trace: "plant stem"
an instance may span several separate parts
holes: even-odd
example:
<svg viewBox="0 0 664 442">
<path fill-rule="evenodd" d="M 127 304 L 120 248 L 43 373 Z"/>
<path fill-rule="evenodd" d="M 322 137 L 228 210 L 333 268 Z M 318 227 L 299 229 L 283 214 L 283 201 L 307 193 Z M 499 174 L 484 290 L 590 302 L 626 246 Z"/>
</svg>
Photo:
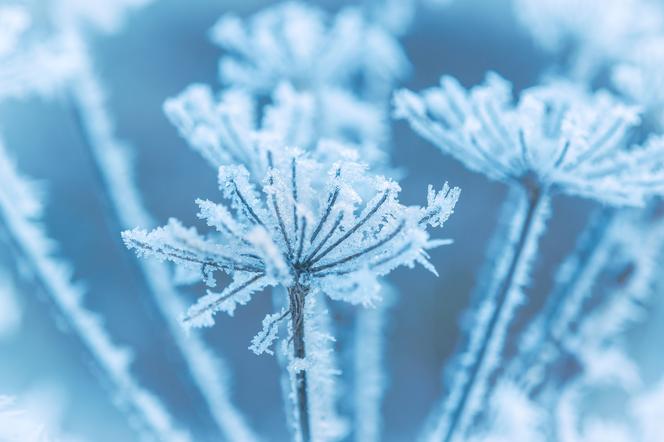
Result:
<svg viewBox="0 0 664 442">
<path fill-rule="evenodd" d="M 536 394 L 544 381 L 543 374 L 559 352 L 558 346 L 563 334 L 568 330 L 572 322 L 577 319 L 584 302 L 591 294 L 594 283 L 610 256 L 611 242 L 610 232 L 615 213 L 613 209 L 601 209 L 582 235 L 574 252 L 559 269 L 555 287 L 549 296 L 545 307 L 539 315 L 539 319 L 528 328 L 520 352 L 511 369 L 514 375 L 525 381 L 525 388 L 531 394 Z"/>
<path fill-rule="evenodd" d="M 548 207 L 548 197 L 547 192 L 541 189 L 535 189 L 527 192 L 526 210 L 525 216 L 519 227 L 516 242 L 508 242 L 507 247 L 514 247 L 513 252 L 507 250 L 503 251 L 512 255 L 505 276 L 499 283 L 495 298 L 489 299 L 483 302 L 494 303 L 488 323 L 484 329 L 475 352 L 469 355 L 471 361 L 467 370 L 467 378 L 455 407 L 452 410 L 443 441 L 448 442 L 453 441 L 457 433 L 465 431 L 471 416 L 466 416 L 471 396 L 480 383 L 486 384 L 491 373 L 489 367 L 486 367 L 489 353 L 498 354 L 502 351 L 502 342 L 498 342 L 506 333 L 520 294 L 518 287 L 527 274 L 531 252 L 529 246 L 536 244 L 539 234 L 537 227 L 545 218 Z"/>
<path fill-rule="evenodd" d="M 305 306 L 305 299 L 310 290 L 309 288 L 303 285 L 297 283 L 288 289 L 291 315 L 293 348 L 293 356 L 295 360 L 304 360 L 306 355 L 305 346 L 304 310 Z M 300 367 L 295 374 L 295 395 L 297 414 L 297 419 L 302 442 L 311 442 L 311 430 L 310 425 L 306 369 Z"/>
<path fill-rule="evenodd" d="M 108 229 L 115 237 L 114 245 L 121 248 L 121 257 L 129 258 L 120 240 L 119 231 L 139 226 L 146 227 L 154 225 L 154 220 L 143 204 L 142 197 L 132 174 L 133 166 L 124 144 L 116 137 L 111 116 L 107 108 L 103 86 L 95 74 L 89 55 L 84 49 L 82 53 L 83 63 L 75 81 L 70 87 L 69 104 L 74 122 L 79 133 L 96 182 L 103 191 L 98 192 L 105 209 L 104 219 Z M 151 293 L 177 348 L 184 359 L 195 386 L 199 390 L 220 433 L 230 440 L 255 441 L 259 439 L 249 426 L 241 412 L 233 404 L 229 386 L 230 373 L 220 356 L 203 340 L 200 334 L 194 331 L 185 332 L 178 318 L 185 309 L 182 295 L 174 285 L 168 268 L 165 264 L 156 261 L 138 260 L 137 264 L 142 275 L 141 282 Z"/>
</svg>

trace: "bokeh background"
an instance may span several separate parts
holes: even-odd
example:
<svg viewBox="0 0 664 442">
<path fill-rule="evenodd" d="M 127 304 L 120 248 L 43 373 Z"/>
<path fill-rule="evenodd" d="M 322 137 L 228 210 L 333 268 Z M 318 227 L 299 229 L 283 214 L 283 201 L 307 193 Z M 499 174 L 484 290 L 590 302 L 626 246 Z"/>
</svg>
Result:
<svg viewBox="0 0 664 442">
<path fill-rule="evenodd" d="M 86 287 L 85 305 L 100 314 L 116 342 L 129 345 L 135 352 L 134 371 L 148 389 L 158 393 L 175 417 L 201 441 L 213 440 L 214 425 L 136 267 L 135 257 L 121 244 L 120 229 L 106 222 L 109 204 L 97 171 L 81 136 L 66 93 L 50 98 L 7 99 L 0 103 L 0 133 L 22 172 L 38 181 L 46 200 L 45 229 L 58 243 L 58 255 L 73 265 L 74 279 Z M 105 87 L 117 135 L 131 146 L 140 187 L 148 208 L 162 224 L 171 216 L 196 226 L 194 198 L 219 199 L 214 172 L 181 139 L 163 114 L 162 103 L 192 82 L 204 82 L 218 88 L 217 63 L 222 51 L 207 39 L 207 31 L 225 11 L 247 15 L 273 3 L 266 1 L 158 0 L 130 15 L 121 33 L 90 37 L 96 72 Z M 402 199 L 407 203 L 423 203 L 428 183 L 438 186 L 446 180 L 463 188 L 462 197 L 443 234 L 456 242 L 432 252 L 432 261 L 441 276 L 437 278 L 422 269 L 400 269 L 390 277 L 400 294 L 389 318 L 386 352 L 389 383 L 384 405 L 385 441 L 411 441 L 442 391 L 441 370 L 459 342 L 461 324 L 507 188 L 468 171 L 414 134 L 404 122 L 393 122 L 392 163 L 404 171 Z M 68 331 L 53 305 L 33 283 L 10 277 L 21 272 L 21 264 L 0 241 L 0 300 L 4 297 L 6 326 L 0 336 L 0 393 L 16 396 L 59 432 L 90 441 L 134 441 L 136 435 L 113 403 L 81 343 Z M 411 31 L 401 39 L 414 70 L 403 86 L 418 90 L 435 84 L 441 74 L 454 75 L 467 87 L 480 82 L 490 69 L 513 81 L 516 90 L 533 85 L 557 60 L 540 51 L 516 22 L 510 0 L 458 0 L 444 7 L 421 10 Z M 273 309 L 269 295 L 259 295 L 232 318 L 221 317 L 204 335 L 231 367 L 233 398 L 257 432 L 268 440 L 288 440 L 279 382 L 279 370 L 275 358 L 255 355 L 246 349 L 265 314 Z M 523 327 L 550 288 L 555 267 L 570 252 L 594 205 L 585 201 L 563 197 L 555 199 L 555 216 L 542 242 L 528 303 L 514 327 Z M 653 320 L 633 333 L 633 355 L 654 380 L 663 370 L 651 337 L 662 336 L 654 304 Z M 316 2 L 332 12 L 349 3 L 328 0 Z M 193 301 L 201 292 L 201 286 L 185 289 Z"/>
</svg>

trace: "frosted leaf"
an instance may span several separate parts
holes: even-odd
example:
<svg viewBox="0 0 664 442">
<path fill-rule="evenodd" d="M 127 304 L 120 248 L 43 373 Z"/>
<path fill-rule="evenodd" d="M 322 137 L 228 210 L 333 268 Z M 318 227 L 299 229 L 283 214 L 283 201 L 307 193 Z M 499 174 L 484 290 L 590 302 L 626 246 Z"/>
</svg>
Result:
<svg viewBox="0 0 664 442">
<path fill-rule="evenodd" d="M 139 254 L 170 260 L 181 265 L 200 266 L 211 274 L 220 271 L 232 277 L 233 283 L 219 294 L 210 293 L 189 310 L 190 325 L 212 325 L 212 314 L 220 310 L 232 313 L 236 305 L 248 301 L 250 294 L 268 285 L 282 285 L 288 288 L 296 284 L 304 285 L 312 290 L 321 289 L 334 298 L 367 305 L 377 301 L 376 278 L 402 265 L 412 266 L 418 262 L 431 269 L 425 250 L 447 243 L 428 239 L 428 225 L 440 225 L 452 212 L 460 190 L 446 187 L 439 193 L 430 193 L 427 208 L 403 206 L 398 200 L 399 186 L 392 180 L 368 174 L 365 167 L 350 160 L 340 160 L 329 167 L 293 149 L 280 149 L 269 156 L 269 167 L 260 187 L 249 181 L 249 172 L 242 166 L 222 166 L 219 171 L 221 191 L 230 204 L 226 206 L 199 200 L 200 216 L 216 231 L 204 236 L 172 219 L 166 226 L 148 232 L 135 230 L 122 233 L 125 243 Z M 355 188 L 361 188 L 369 197 L 364 203 Z"/>
<path fill-rule="evenodd" d="M 644 145 L 627 148 L 626 139 L 632 128 L 639 122 L 638 109 L 622 104 L 605 91 L 590 94 L 569 83 L 555 82 L 523 91 L 518 101 L 513 103 L 508 82 L 494 74 L 489 74 L 485 83 L 466 91 L 451 77 L 443 77 L 439 88 L 428 89 L 419 94 L 401 90 L 395 95 L 396 116 L 407 119 L 416 132 L 472 169 L 494 179 L 518 184 L 530 189 L 551 189 L 598 200 L 611 205 L 642 206 L 650 197 L 664 192 L 664 143 L 655 137 Z"/>
</svg>

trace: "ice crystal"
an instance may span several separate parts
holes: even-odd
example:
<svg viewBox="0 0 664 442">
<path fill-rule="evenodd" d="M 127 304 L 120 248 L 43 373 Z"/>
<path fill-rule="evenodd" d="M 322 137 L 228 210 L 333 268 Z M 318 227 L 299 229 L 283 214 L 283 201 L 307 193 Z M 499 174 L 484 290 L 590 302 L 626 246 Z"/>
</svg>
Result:
<svg viewBox="0 0 664 442">
<path fill-rule="evenodd" d="M 127 245 L 142 255 L 151 255 L 201 269 L 210 287 L 214 285 L 214 272 L 221 271 L 233 276 L 233 282 L 221 292 L 210 292 L 189 309 L 185 322 L 194 326 L 213 325 L 213 313 L 221 310 L 232 313 L 236 306 L 247 302 L 251 294 L 267 286 L 282 285 L 289 288 L 299 283 L 323 291 L 333 298 L 356 303 L 369 303 L 374 291 L 365 292 L 368 270 L 372 276 L 371 281 L 401 265 L 413 265 L 416 261 L 431 269 L 425 250 L 447 242 L 429 239 L 426 226 L 442 225 L 449 216 L 459 195 L 459 189 L 445 185 L 441 191 L 430 193 L 431 206 L 423 207 L 407 207 L 398 202 L 399 185 L 380 176 L 369 175 L 363 165 L 350 161 L 339 161 L 330 168 L 296 151 L 290 151 L 275 155 L 268 151 L 269 166 L 260 191 L 250 182 L 249 173 L 244 166 L 223 166 L 219 168 L 220 189 L 230 204 L 224 205 L 199 200 L 199 216 L 217 230 L 215 234 L 203 236 L 172 219 L 168 225 L 150 232 L 139 230 L 124 232 L 123 236 Z M 357 187 L 374 189 L 371 198 L 363 205 Z"/>
<path fill-rule="evenodd" d="M 118 399 L 118 403 L 136 423 L 144 434 L 167 440 L 186 442 L 190 440 L 190 436 L 177 427 L 162 402 L 154 395 L 143 387 L 131 371 L 133 355 L 127 347 L 117 345 L 109 334 L 99 316 L 92 312 L 83 305 L 84 292 L 80 285 L 71 281 L 72 270 L 70 266 L 54 257 L 55 244 L 46 234 L 40 222 L 43 207 L 34 184 L 20 174 L 0 142 L 0 228 L 7 233 L 10 246 L 25 265 L 25 271 L 49 297 L 93 358 L 100 371 L 108 381 L 113 393 Z"/>
<path fill-rule="evenodd" d="M 408 64 L 398 42 L 382 28 L 366 21 L 359 9 L 351 8 L 344 9 L 332 18 L 321 9 L 299 2 L 286 2 L 261 11 L 245 21 L 234 15 L 225 15 L 215 24 L 210 34 L 213 41 L 230 53 L 220 60 L 220 76 L 224 84 L 244 87 L 254 92 L 269 94 L 281 82 L 288 81 L 298 89 L 315 91 L 324 85 L 350 86 L 353 81 L 362 80 L 371 87 L 381 83 L 391 84 L 406 73 Z"/>
<path fill-rule="evenodd" d="M 639 120 L 638 109 L 622 104 L 605 91 L 589 94 L 572 84 L 558 82 L 525 90 L 517 103 L 513 103 L 511 85 L 496 74 L 488 74 L 486 82 L 467 91 L 452 77 L 441 77 L 440 87 L 428 89 L 419 94 L 401 90 L 395 97 L 397 116 L 407 118 L 414 130 L 448 154 L 452 155 L 471 169 L 498 180 L 524 185 L 528 188 L 548 189 L 595 199 L 608 204 L 641 206 L 653 194 L 663 191 L 664 165 L 664 143 L 656 138 L 642 146 L 626 148 L 626 137 Z"/>
</svg>

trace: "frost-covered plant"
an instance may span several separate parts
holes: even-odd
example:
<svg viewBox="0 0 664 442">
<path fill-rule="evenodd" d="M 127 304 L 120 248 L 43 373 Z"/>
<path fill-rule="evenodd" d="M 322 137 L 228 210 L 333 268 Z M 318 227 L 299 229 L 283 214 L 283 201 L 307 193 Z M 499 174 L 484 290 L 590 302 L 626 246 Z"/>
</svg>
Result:
<svg viewBox="0 0 664 442">
<path fill-rule="evenodd" d="M 244 164 L 254 177 L 261 179 L 265 171 L 266 159 L 260 144 L 266 141 L 279 145 L 297 146 L 308 151 L 316 150 L 321 139 L 334 140 L 352 144 L 364 161 L 375 167 L 384 166 L 387 162 L 386 153 L 377 147 L 377 143 L 386 139 L 387 126 L 382 114 L 378 109 L 356 100 L 349 95 L 328 94 L 325 99 L 334 101 L 319 108 L 311 93 L 295 91 L 289 84 L 282 84 L 274 92 L 271 104 L 264 107 L 261 121 L 259 122 L 256 99 L 240 89 L 229 89 L 216 96 L 208 85 L 192 84 L 176 97 L 166 100 L 164 107 L 165 113 L 191 147 L 206 159 L 213 168 L 230 164 Z"/>
<path fill-rule="evenodd" d="M 16 289 L 13 279 L 9 273 L 4 271 L 0 271 L 0 341 L 8 338 L 15 334 L 20 328 L 24 319 L 24 314 L 22 306 L 19 300 L 19 295 Z"/>
<path fill-rule="evenodd" d="M 192 84 L 177 96 L 166 101 L 164 108 L 167 115 L 191 147 L 204 157 L 213 168 L 225 165 L 244 165 L 250 173 L 253 184 L 260 184 L 268 167 L 267 151 L 261 146 L 267 143 L 272 146 L 298 146 L 311 153 L 316 160 L 329 164 L 344 157 L 360 158 L 382 172 L 393 174 L 388 167 L 387 151 L 377 147 L 388 140 L 386 109 L 358 99 L 352 93 L 340 88 L 329 88 L 317 92 L 297 90 L 289 83 L 282 83 L 272 92 L 271 102 L 261 108 L 258 100 L 245 90 L 236 87 L 228 89 L 215 96 L 210 87 L 200 84 Z M 376 441 L 379 434 L 378 417 L 370 414 L 379 410 L 382 390 L 381 365 L 375 365 L 373 373 L 361 372 L 365 380 L 378 382 L 357 387 L 358 395 L 366 392 L 363 407 L 356 410 L 356 419 L 362 420 L 362 436 L 373 435 Z M 371 326 L 383 321 L 384 308 L 382 304 L 358 309 L 356 319 L 358 323 L 373 322 L 358 330 L 361 334 L 341 333 L 339 345 L 348 345 L 344 340 L 362 340 L 365 333 L 371 333 Z M 336 395 L 311 393 L 312 407 L 333 410 Z M 308 384 L 316 383 L 322 371 L 317 369 L 317 373 L 309 373 Z M 340 391 L 340 380 L 332 379 L 335 384 L 328 387 L 327 392 Z M 336 366 L 336 355 L 332 354 L 326 360 L 331 367 Z M 380 347 L 375 349 L 376 364 L 380 364 Z M 342 425 L 332 425 L 338 429 L 337 436 L 346 431 Z M 334 431 L 323 431 L 330 438 L 335 439 Z M 323 439 L 321 432 L 314 428 L 313 432 Z M 350 374 L 356 373 L 352 369 L 344 371 Z M 339 419 L 330 417 L 334 422 Z"/>
<path fill-rule="evenodd" d="M 43 206 L 33 183 L 20 175 L 0 143 L 0 229 L 3 233 L 2 238 L 8 241 L 7 246 L 24 265 L 24 272 L 35 281 L 40 290 L 46 293 L 77 337 L 87 349 L 101 372 L 108 381 L 118 402 L 143 433 L 161 440 L 188 441 L 190 437 L 178 428 L 159 399 L 144 388 L 131 372 L 132 354 L 127 348 L 116 345 L 98 317 L 82 304 L 83 292 L 81 286 L 71 282 L 71 267 L 54 257 L 54 242 L 47 237 L 41 224 Z"/>
<path fill-rule="evenodd" d="M 285 2 L 260 11 L 246 21 L 232 14 L 223 15 L 211 30 L 210 35 L 213 41 L 228 52 L 220 61 L 219 72 L 222 84 L 245 87 L 255 93 L 269 95 L 283 81 L 291 82 L 298 90 L 320 91 L 331 87 L 339 87 L 352 90 L 354 82 L 363 81 L 368 88 L 384 88 L 403 76 L 409 67 L 398 41 L 383 29 L 365 20 L 359 9 L 349 8 L 343 10 L 333 17 L 329 17 L 323 10 L 301 2 Z"/>
<path fill-rule="evenodd" d="M 635 43 L 645 36 L 659 33 L 664 25 L 664 9 L 659 1 L 650 0 L 514 0 L 513 7 L 519 20 L 531 34 L 537 43 L 546 50 L 561 54 L 571 49 L 570 74 L 581 80 L 592 80 L 601 69 L 629 54 L 638 47 Z"/>
<path fill-rule="evenodd" d="M 219 171 L 220 188 L 228 202 L 227 206 L 199 199 L 199 217 L 216 229 L 215 233 L 204 236 L 172 219 L 165 227 L 149 232 L 138 229 L 122 233 L 125 243 L 141 255 L 152 256 L 199 269 L 210 287 L 217 285 L 213 274 L 220 272 L 228 274 L 233 280 L 221 293 L 210 291 L 188 310 L 183 322 L 192 326 L 212 326 L 214 312 L 223 311 L 232 314 L 237 306 L 248 302 L 252 294 L 269 286 L 284 286 L 288 294 L 287 306 L 283 310 L 267 316 L 263 323 L 263 329 L 253 340 L 250 347 L 257 354 L 269 352 L 277 336 L 280 321 L 290 316 L 289 332 L 292 343 L 291 367 L 296 377 L 293 396 L 296 400 L 299 423 L 299 437 L 304 440 L 312 439 L 309 415 L 315 412 L 308 407 L 307 374 L 311 369 L 310 361 L 318 355 L 305 352 L 306 302 L 321 292 L 334 299 L 357 304 L 369 304 L 378 301 L 377 278 L 402 265 L 411 266 L 417 262 L 434 271 L 427 259 L 426 250 L 449 242 L 429 239 L 426 226 L 441 226 L 451 214 L 459 195 L 459 189 L 445 185 L 439 193 L 430 188 L 427 207 L 406 207 L 398 201 L 399 186 L 391 180 L 369 174 L 364 166 L 349 160 L 340 160 L 329 167 L 295 150 L 280 149 L 275 151 L 266 147 L 265 154 L 268 164 L 260 190 L 251 182 L 249 171 L 243 165 L 220 166 Z M 373 192 L 363 205 L 358 189 L 369 189 Z"/>
<path fill-rule="evenodd" d="M 610 375 L 612 383 L 624 385 L 626 389 L 639 384 L 637 370 L 623 353 L 622 346 L 625 332 L 646 318 L 646 309 L 657 290 L 657 264 L 661 259 L 664 252 L 664 224 L 660 218 L 653 219 L 651 212 L 646 214 L 627 212 L 617 216 L 607 228 L 607 236 L 596 254 L 590 258 L 590 264 L 582 267 L 587 274 L 571 293 L 560 293 L 561 300 L 550 299 L 549 304 L 538 316 L 524 336 L 519 354 L 512 365 L 511 376 L 519 379 L 528 393 L 534 396 L 538 395 L 546 383 L 564 382 L 553 375 L 545 376 L 546 370 L 555 364 L 577 364 L 586 372 Z M 595 288 L 595 280 L 606 280 L 602 290 Z M 568 374 L 563 381 L 569 382 L 576 377 Z"/>
<path fill-rule="evenodd" d="M 488 382 L 498 365 L 508 326 L 516 308 L 523 300 L 523 286 L 528 283 L 531 264 L 536 255 L 537 243 L 549 214 L 549 198 L 554 193 L 564 193 L 590 198 L 613 206 L 642 206 L 652 194 L 662 193 L 664 173 L 664 144 L 656 138 L 642 147 L 625 148 L 625 139 L 629 131 L 639 120 L 636 110 L 620 103 L 605 92 L 590 94 L 567 83 L 554 83 L 529 89 L 522 93 L 517 103 L 513 103 L 511 85 L 496 74 L 489 74 L 485 83 L 466 92 L 453 78 L 443 77 L 439 88 L 428 89 L 419 95 L 403 90 L 395 96 L 396 115 L 407 119 L 414 130 L 437 146 L 445 153 L 454 156 L 470 169 L 507 183 L 521 193 L 517 208 L 512 213 L 511 230 L 477 312 L 477 318 L 470 333 L 467 352 L 459 357 L 456 379 L 449 384 L 451 391 L 440 412 L 435 413 L 428 437 L 450 441 L 464 434 L 476 414 L 488 387 Z"/>
<path fill-rule="evenodd" d="M 7 30 L 17 33 L 24 28 L 19 48 L 13 51 L 4 59 L 0 56 L 0 97 L 63 92 L 68 95 L 71 110 L 86 146 L 90 150 L 93 168 L 98 172 L 92 175 L 100 179 L 107 192 L 102 195 L 111 209 L 108 224 L 114 232 L 137 225 L 155 225 L 142 203 L 140 192 L 135 184 L 128 145 L 116 137 L 112 118 L 106 104 L 106 91 L 96 75 L 93 58 L 87 47 L 89 34 L 96 32 L 109 34 L 120 31 L 131 11 L 148 4 L 151 0 L 123 0 L 114 2 L 78 0 L 55 0 L 33 5 L 36 12 L 26 7 L 8 7 L 8 23 L 20 22 Z M 235 438 L 249 441 L 257 439 L 230 400 L 229 373 L 222 359 L 195 333 L 186 334 L 176 318 L 184 306 L 167 266 L 157 262 L 141 262 L 139 266 L 146 286 L 152 293 L 178 348 L 220 431 L 229 439 Z M 30 15 L 33 11 L 40 20 L 48 21 L 48 32 L 44 34 L 44 27 L 34 26 L 36 36 L 31 35 Z M 0 23 L 4 17 L 0 9 Z"/>
</svg>

